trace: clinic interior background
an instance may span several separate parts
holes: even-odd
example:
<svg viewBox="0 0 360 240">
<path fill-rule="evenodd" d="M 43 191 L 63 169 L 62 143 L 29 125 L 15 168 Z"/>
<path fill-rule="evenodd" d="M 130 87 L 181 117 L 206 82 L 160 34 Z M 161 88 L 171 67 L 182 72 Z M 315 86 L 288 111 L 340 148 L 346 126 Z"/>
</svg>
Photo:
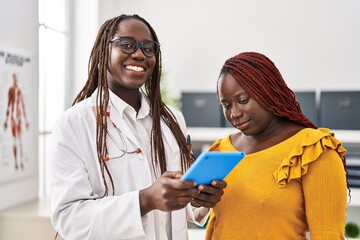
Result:
<svg viewBox="0 0 360 240">
<path fill-rule="evenodd" d="M 279 0 L 271 1 L 259 0 L 249 1 L 226 0 L 222 1 L 210 0 L 190 0 L 176 1 L 156 0 L 152 1 L 144 0 L 102 0 L 98 6 L 93 6 L 93 12 L 99 12 L 99 25 L 109 18 L 124 13 L 137 13 L 149 21 L 157 32 L 161 43 L 163 62 L 164 79 L 168 90 L 173 96 L 179 96 L 181 91 L 214 91 L 220 68 L 226 59 L 238 53 L 245 51 L 255 51 L 262 52 L 275 62 L 283 76 L 291 88 L 298 90 L 331 89 L 360 89 L 360 13 L 360 0 L 354 0 L 317 0 L 293 1 Z M 81 29 L 77 29 L 75 33 L 85 36 L 84 29 L 88 35 L 87 40 L 84 44 L 84 53 L 88 53 L 96 32 L 91 33 L 84 28 L 89 22 L 85 16 L 79 15 L 82 19 Z M 78 76 L 74 78 L 81 82 L 75 89 L 82 85 L 84 77 Z M 84 13 L 88 18 L 92 18 L 87 9 Z M 85 54 L 81 54 L 78 60 L 84 59 Z"/>
<path fill-rule="evenodd" d="M 67 0 L 68 20 L 67 24 L 69 36 L 66 63 L 67 68 L 66 73 L 65 106 L 69 107 L 76 94 L 86 82 L 88 58 L 99 27 L 105 20 L 123 13 L 129 14 L 136 13 L 145 18 L 154 28 L 158 35 L 162 48 L 164 84 L 170 96 L 178 98 L 182 91 L 214 92 L 219 71 L 224 61 L 235 54 L 245 51 L 257 51 L 263 53 L 275 62 L 288 85 L 294 90 L 360 90 L 360 0 L 304 0 L 300 1 L 276 0 L 271 1 L 263 0 L 221 0 L 186 0 L 178 1 L 156 0 Z M 0 12 L 0 44 L 9 45 L 35 52 L 36 67 L 38 67 L 38 0 L 0 0 L 0 5 L 5 7 Z M 38 197 L 39 187 L 39 175 L 14 183 L 0 184 L 1 209 Z M 38 98 L 31 99 L 35 114 L 37 111 Z M 38 115 L 32 114 L 32 122 L 38 122 Z M 39 72 L 35 69 L 33 78 L 38 80 Z M 33 157 L 38 159 L 39 153 L 34 150 Z M 38 142 L 34 140 L 34 149 L 37 149 Z M 36 140 L 38 132 L 31 132 Z"/>
</svg>

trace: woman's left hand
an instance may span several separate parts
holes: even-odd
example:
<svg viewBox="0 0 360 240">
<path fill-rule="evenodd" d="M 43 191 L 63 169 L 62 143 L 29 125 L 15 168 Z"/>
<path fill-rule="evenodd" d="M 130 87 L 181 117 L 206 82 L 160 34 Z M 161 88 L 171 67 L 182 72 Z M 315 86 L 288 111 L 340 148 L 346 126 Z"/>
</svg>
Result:
<svg viewBox="0 0 360 240">
<path fill-rule="evenodd" d="M 215 180 L 211 182 L 211 185 L 206 185 L 202 184 L 198 186 L 197 185 L 198 192 L 194 195 L 192 200 L 191 203 L 192 206 L 197 207 L 203 206 L 204 207 L 211 208 L 213 207 L 220 201 L 224 191 L 223 189 L 226 188 L 227 184 L 225 181 Z"/>
</svg>

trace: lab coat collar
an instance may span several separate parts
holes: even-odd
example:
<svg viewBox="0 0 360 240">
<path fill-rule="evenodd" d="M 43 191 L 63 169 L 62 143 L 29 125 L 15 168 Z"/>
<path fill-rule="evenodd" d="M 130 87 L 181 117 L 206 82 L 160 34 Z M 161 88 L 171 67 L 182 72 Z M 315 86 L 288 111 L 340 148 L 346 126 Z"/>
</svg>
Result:
<svg viewBox="0 0 360 240">
<path fill-rule="evenodd" d="M 130 106 L 122 100 L 109 90 L 109 95 L 110 99 L 107 111 L 109 117 L 107 122 L 108 126 L 108 131 L 111 132 L 116 135 L 116 127 L 120 129 L 120 130 L 128 139 L 132 141 L 135 145 L 140 146 L 140 142 L 138 140 L 127 125 L 127 124 L 123 118 L 123 113 L 126 107 Z M 93 109 L 96 109 L 96 104 L 97 90 L 95 90 L 91 97 L 92 97 L 92 103 Z M 144 99 L 144 96 L 142 96 L 142 99 Z M 112 102 L 116 100 L 116 103 Z M 147 106 L 149 106 L 148 103 Z"/>
<path fill-rule="evenodd" d="M 110 104 L 111 104 L 113 108 L 117 109 L 116 110 L 120 115 L 120 117 L 123 117 L 124 111 L 134 111 L 134 114 L 136 114 L 134 109 L 128 104 L 125 102 L 114 93 L 110 90 L 109 91 Z M 141 106 L 136 116 L 137 119 L 141 119 L 146 117 L 149 115 L 150 111 L 150 106 L 147 98 L 144 93 L 140 92 L 141 94 Z"/>
<path fill-rule="evenodd" d="M 132 142 L 138 146 L 140 146 L 140 143 L 134 135 L 127 126 L 127 125 L 122 116 L 126 107 L 131 107 L 116 95 L 109 90 L 109 94 L 110 100 L 108 110 L 110 115 L 109 117 L 108 126 L 115 124 L 120 129 L 123 134 L 129 138 Z M 173 134 L 169 128 L 163 120 L 161 120 L 161 127 L 164 139 L 164 141 L 167 141 L 170 147 L 174 150 L 177 146 L 175 139 L 171 137 Z M 141 107 L 137 116 L 137 118 L 141 118 L 145 117 L 150 114 L 150 107 L 148 99 L 144 93 L 141 93 L 142 96 L 141 101 Z M 96 101 L 97 91 L 96 89 L 92 95 L 92 102 L 94 108 L 96 105 Z M 116 129 L 112 127 L 108 127 L 108 131 L 113 131 Z M 116 105 L 116 110 L 115 108 Z"/>
</svg>

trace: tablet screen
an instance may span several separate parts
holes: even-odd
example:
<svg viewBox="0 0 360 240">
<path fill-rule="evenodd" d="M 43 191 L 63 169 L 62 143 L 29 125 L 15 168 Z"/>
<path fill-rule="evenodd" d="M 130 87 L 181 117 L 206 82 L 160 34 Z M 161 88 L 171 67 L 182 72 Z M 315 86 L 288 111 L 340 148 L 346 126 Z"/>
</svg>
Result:
<svg viewBox="0 0 360 240">
<path fill-rule="evenodd" d="M 209 185 L 212 180 L 223 180 L 230 172 L 245 156 L 245 152 L 202 152 L 195 161 L 181 178 L 183 180 L 195 181 L 197 185 L 201 184 L 205 184 Z"/>
</svg>

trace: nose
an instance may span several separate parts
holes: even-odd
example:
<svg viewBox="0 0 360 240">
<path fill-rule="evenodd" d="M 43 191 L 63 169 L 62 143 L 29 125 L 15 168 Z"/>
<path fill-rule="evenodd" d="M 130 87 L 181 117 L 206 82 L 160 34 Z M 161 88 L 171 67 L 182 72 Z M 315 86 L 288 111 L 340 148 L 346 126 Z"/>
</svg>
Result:
<svg viewBox="0 0 360 240">
<path fill-rule="evenodd" d="M 135 48 L 135 51 L 131 54 L 134 56 L 138 58 L 140 57 L 141 58 L 146 58 L 146 57 L 143 52 L 142 47 L 142 45 L 138 42 Z"/>
<path fill-rule="evenodd" d="M 240 104 L 233 104 L 233 105 L 231 109 L 231 115 L 230 115 L 232 119 L 235 119 L 241 117 L 243 114 L 242 108 L 241 108 Z"/>
</svg>

